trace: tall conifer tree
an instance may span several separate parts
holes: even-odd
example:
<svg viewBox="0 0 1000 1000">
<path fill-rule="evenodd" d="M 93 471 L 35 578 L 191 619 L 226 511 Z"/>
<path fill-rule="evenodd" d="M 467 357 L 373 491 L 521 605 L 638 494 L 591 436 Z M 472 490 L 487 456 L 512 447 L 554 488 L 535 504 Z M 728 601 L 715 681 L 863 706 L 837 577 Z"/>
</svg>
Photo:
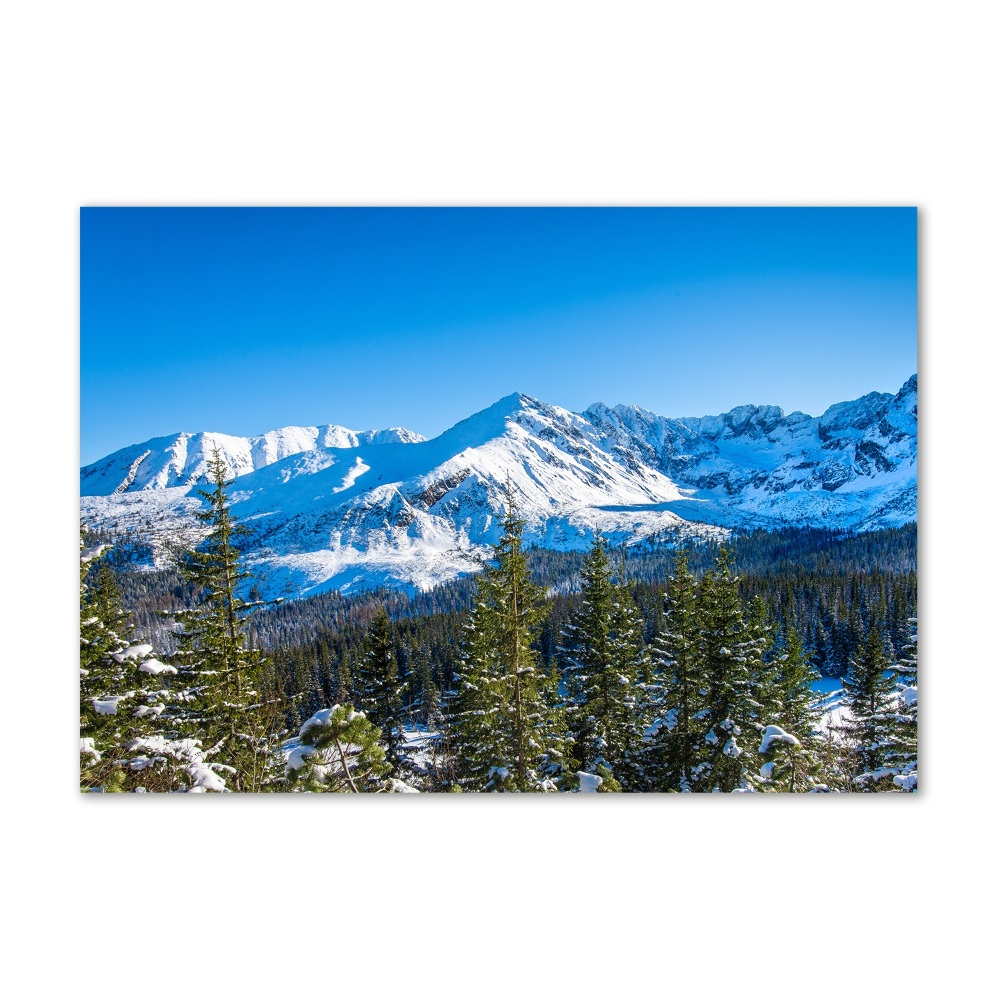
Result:
<svg viewBox="0 0 1000 1000">
<path fill-rule="evenodd" d="M 124 792 L 222 791 L 226 781 L 205 760 L 198 743 L 178 733 L 172 722 L 180 692 L 175 689 L 176 668 L 157 659 L 150 644 L 130 642 L 124 637 L 128 627 L 120 593 L 109 566 L 102 562 L 90 586 L 84 580 L 90 560 L 100 554 L 92 550 L 81 556 L 81 789 L 89 791 Z"/>
<path fill-rule="evenodd" d="M 895 787 L 905 792 L 915 792 L 917 787 L 918 731 L 918 651 L 917 618 L 911 618 L 908 623 L 911 628 L 908 643 L 904 646 L 901 660 L 893 669 L 900 684 L 899 699 L 893 744 L 889 763 L 894 771 L 893 782 Z"/>
<path fill-rule="evenodd" d="M 707 699 L 709 693 L 700 643 L 700 624 L 697 601 L 697 580 L 689 570 L 686 553 L 678 555 L 675 571 L 668 581 L 664 602 L 663 627 L 655 639 L 653 649 L 655 677 L 654 696 L 655 720 L 646 733 L 646 786 L 648 790 L 691 792 L 699 789 L 707 767 Z"/>
<path fill-rule="evenodd" d="M 207 753 L 227 767 L 232 791 L 259 791 L 271 789 L 280 778 L 278 752 L 285 706 L 270 665 L 260 650 L 247 647 L 244 622 L 261 604 L 241 598 L 241 586 L 248 578 L 236 543 L 245 530 L 232 515 L 226 489 L 233 484 L 217 448 L 207 466 L 213 490 L 198 490 L 209 506 L 195 515 L 210 528 L 204 543 L 185 554 L 181 567 L 186 578 L 200 590 L 200 603 L 175 615 L 180 627 L 178 656 L 191 705 L 182 724 L 188 733 L 202 740 Z"/>
<path fill-rule="evenodd" d="M 551 791 L 568 778 L 563 732 L 548 678 L 539 672 L 537 654 L 532 644 L 543 617 L 540 588 L 531 581 L 522 543 L 524 524 L 520 518 L 513 489 L 508 478 L 504 497 L 505 507 L 501 538 L 495 547 L 493 561 L 478 578 L 474 605 L 468 622 L 464 661 L 458 672 L 457 689 L 450 708 L 450 741 L 454 755 L 454 770 L 461 788 L 479 791 Z"/>
<path fill-rule="evenodd" d="M 892 744 L 892 731 L 897 714 L 898 695 L 883 637 L 874 623 L 869 625 L 861 647 L 850 663 L 850 670 L 844 680 L 844 703 L 850 715 L 839 727 L 852 749 L 855 761 L 853 777 L 855 786 L 864 791 L 876 791 L 891 787 L 892 772 L 887 753 Z"/>
<path fill-rule="evenodd" d="M 819 742 L 821 714 L 813 685 L 820 675 L 810 664 L 810 654 L 805 649 L 794 624 L 788 628 L 783 647 L 774 657 L 769 674 L 771 700 L 765 720 L 768 724 L 778 726 L 798 740 L 798 744 L 775 742 L 766 759 L 767 765 L 763 772 L 770 790 L 796 792 L 805 792 L 824 782 L 819 774 L 822 768 L 822 756 Z"/>
<path fill-rule="evenodd" d="M 763 727 L 759 722 L 762 706 L 757 697 L 762 669 L 762 658 L 765 642 L 760 623 L 748 617 L 739 593 L 738 579 L 732 572 L 730 552 L 723 546 L 715 566 L 701 581 L 698 604 L 700 654 L 703 664 L 708 692 L 705 710 L 708 729 L 705 738 L 708 768 L 699 781 L 703 789 L 727 792 L 753 787 L 758 781 L 757 747 Z"/>
<path fill-rule="evenodd" d="M 401 694 L 405 685 L 399 676 L 390 619 L 386 608 L 380 607 L 376 612 L 367 633 L 364 652 L 359 663 L 355 684 L 357 704 L 372 724 L 381 730 L 390 766 L 395 770 L 399 766 L 404 711 Z"/>
<path fill-rule="evenodd" d="M 581 606 L 563 632 L 561 649 L 565 660 L 564 676 L 567 695 L 566 713 L 574 754 L 584 771 L 595 772 L 600 765 L 608 765 L 608 739 L 614 693 L 611 683 L 613 653 L 611 635 L 614 596 L 608 552 L 599 532 L 595 532 L 594 541 L 582 568 Z"/>
<path fill-rule="evenodd" d="M 613 772 L 625 791 L 642 791 L 644 779 L 643 740 L 646 727 L 652 720 L 652 707 L 649 700 L 649 690 L 652 677 L 651 652 L 644 639 L 644 619 L 631 594 L 626 574 L 625 561 L 623 556 L 619 562 L 617 578 L 612 587 L 612 606 L 610 624 L 612 709 L 609 719 L 607 745 Z"/>
</svg>

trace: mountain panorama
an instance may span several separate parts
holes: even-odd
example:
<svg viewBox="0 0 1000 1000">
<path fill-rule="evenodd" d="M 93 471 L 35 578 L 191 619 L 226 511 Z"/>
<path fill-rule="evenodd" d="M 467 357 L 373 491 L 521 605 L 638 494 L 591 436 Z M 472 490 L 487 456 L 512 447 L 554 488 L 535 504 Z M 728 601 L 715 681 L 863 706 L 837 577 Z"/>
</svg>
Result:
<svg viewBox="0 0 1000 1000">
<path fill-rule="evenodd" d="M 424 589 L 477 569 L 500 534 L 504 486 L 509 476 L 526 523 L 525 543 L 563 550 L 588 548 L 596 530 L 618 543 L 637 545 L 672 533 L 716 536 L 747 529 L 819 526 L 864 531 L 917 520 L 917 375 L 913 375 L 896 394 L 873 392 L 853 401 L 832 405 L 819 418 L 770 406 L 744 405 L 717 416 L 669 419 L 633 405 L 594 405 L 579 414 L 515 392 L 430 440 L 402 428 L 358 432 L 336 425 L 284 428 L 249 438 L 208 432 L 174 434 L 127 447 L 81 469 L 81 515 L 87 526 L 118 532 L 129 530 L 152 543 L 157 560 L 174 544 L 194 545 L 203 529 L 191 513 L 202 505 L 197 489 L 207 484 L 207 463 L 216 447 L 236 480 L 228 490 L 235 514 L 249 530 L 247 562 L 265 596 L 285 596 L 378 585 Z"/>
</svg>

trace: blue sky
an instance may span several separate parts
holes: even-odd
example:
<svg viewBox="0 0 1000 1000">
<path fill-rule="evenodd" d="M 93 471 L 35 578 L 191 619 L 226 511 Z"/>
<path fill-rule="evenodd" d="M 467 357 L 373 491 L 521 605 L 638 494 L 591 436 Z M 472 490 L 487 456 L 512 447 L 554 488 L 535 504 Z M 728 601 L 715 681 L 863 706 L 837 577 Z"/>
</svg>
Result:
<svg viewBox="0 0 1000 1000">
<path fill-rule="evenodd" d="M 916 209 L 166 209 L 84 208 L 81 215 L 81 464 L 155 436 L 205 430 L 248 435 L 287 425 L 341 424 L 355 429 L 403 425 L 430 437 L 515 390 L 579 411 L 595 401 L 635 403 L 667 416 L 701 416 L 751 402 L 817 414 L 831 404 L 875 390 L 894 391 L 917 369 Z"/>
</svg>

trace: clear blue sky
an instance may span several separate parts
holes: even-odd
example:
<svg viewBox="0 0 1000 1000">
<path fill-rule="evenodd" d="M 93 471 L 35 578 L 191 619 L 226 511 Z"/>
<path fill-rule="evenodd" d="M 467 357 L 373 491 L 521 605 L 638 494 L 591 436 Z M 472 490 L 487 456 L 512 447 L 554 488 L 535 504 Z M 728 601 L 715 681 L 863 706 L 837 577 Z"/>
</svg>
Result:
<svg viewBox="0 0 1000 1000">
<path fill-rule="evenodd" d="M 635 403 L 667 416 L 701 416 L 752 402 L 812 413 L 872 390 L 895 391 L 917 368 L 916 209 L 169 209 L 86 208 L 81 211 L 81 461 L 84 465 L 125 446 L 174 432 L 211 430 L 247 436 L 285 425 L 340 424 L 357 429 L 404 426 L 430 437 L 515 390 L 579 411 L 595 401 Z"/>
</svg>

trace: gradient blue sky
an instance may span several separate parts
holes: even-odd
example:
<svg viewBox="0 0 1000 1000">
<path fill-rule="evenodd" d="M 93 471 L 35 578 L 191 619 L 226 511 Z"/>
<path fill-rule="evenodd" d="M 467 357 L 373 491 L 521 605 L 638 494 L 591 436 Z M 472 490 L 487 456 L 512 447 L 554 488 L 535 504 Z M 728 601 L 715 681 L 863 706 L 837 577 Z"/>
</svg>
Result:
<svg viewBox="0 0 1000 1000">
<path fill-rule="evenodd" d="M 749 401 L 817 414 L 834 402 L 899 388 L 917 366 L 917 218 L 915 209 L 199 209 L 81 209 L 81 460 L 84 465 L 125 446 L 179 431 L 211 431 L 248 435 L 287 425 L 340 424 L 357 429 L 404 426 L 430 437 L 515 390 L 579 411 L 595 401 L 635 403 L 670 417 L 715 414 Z"/>
</svg>

